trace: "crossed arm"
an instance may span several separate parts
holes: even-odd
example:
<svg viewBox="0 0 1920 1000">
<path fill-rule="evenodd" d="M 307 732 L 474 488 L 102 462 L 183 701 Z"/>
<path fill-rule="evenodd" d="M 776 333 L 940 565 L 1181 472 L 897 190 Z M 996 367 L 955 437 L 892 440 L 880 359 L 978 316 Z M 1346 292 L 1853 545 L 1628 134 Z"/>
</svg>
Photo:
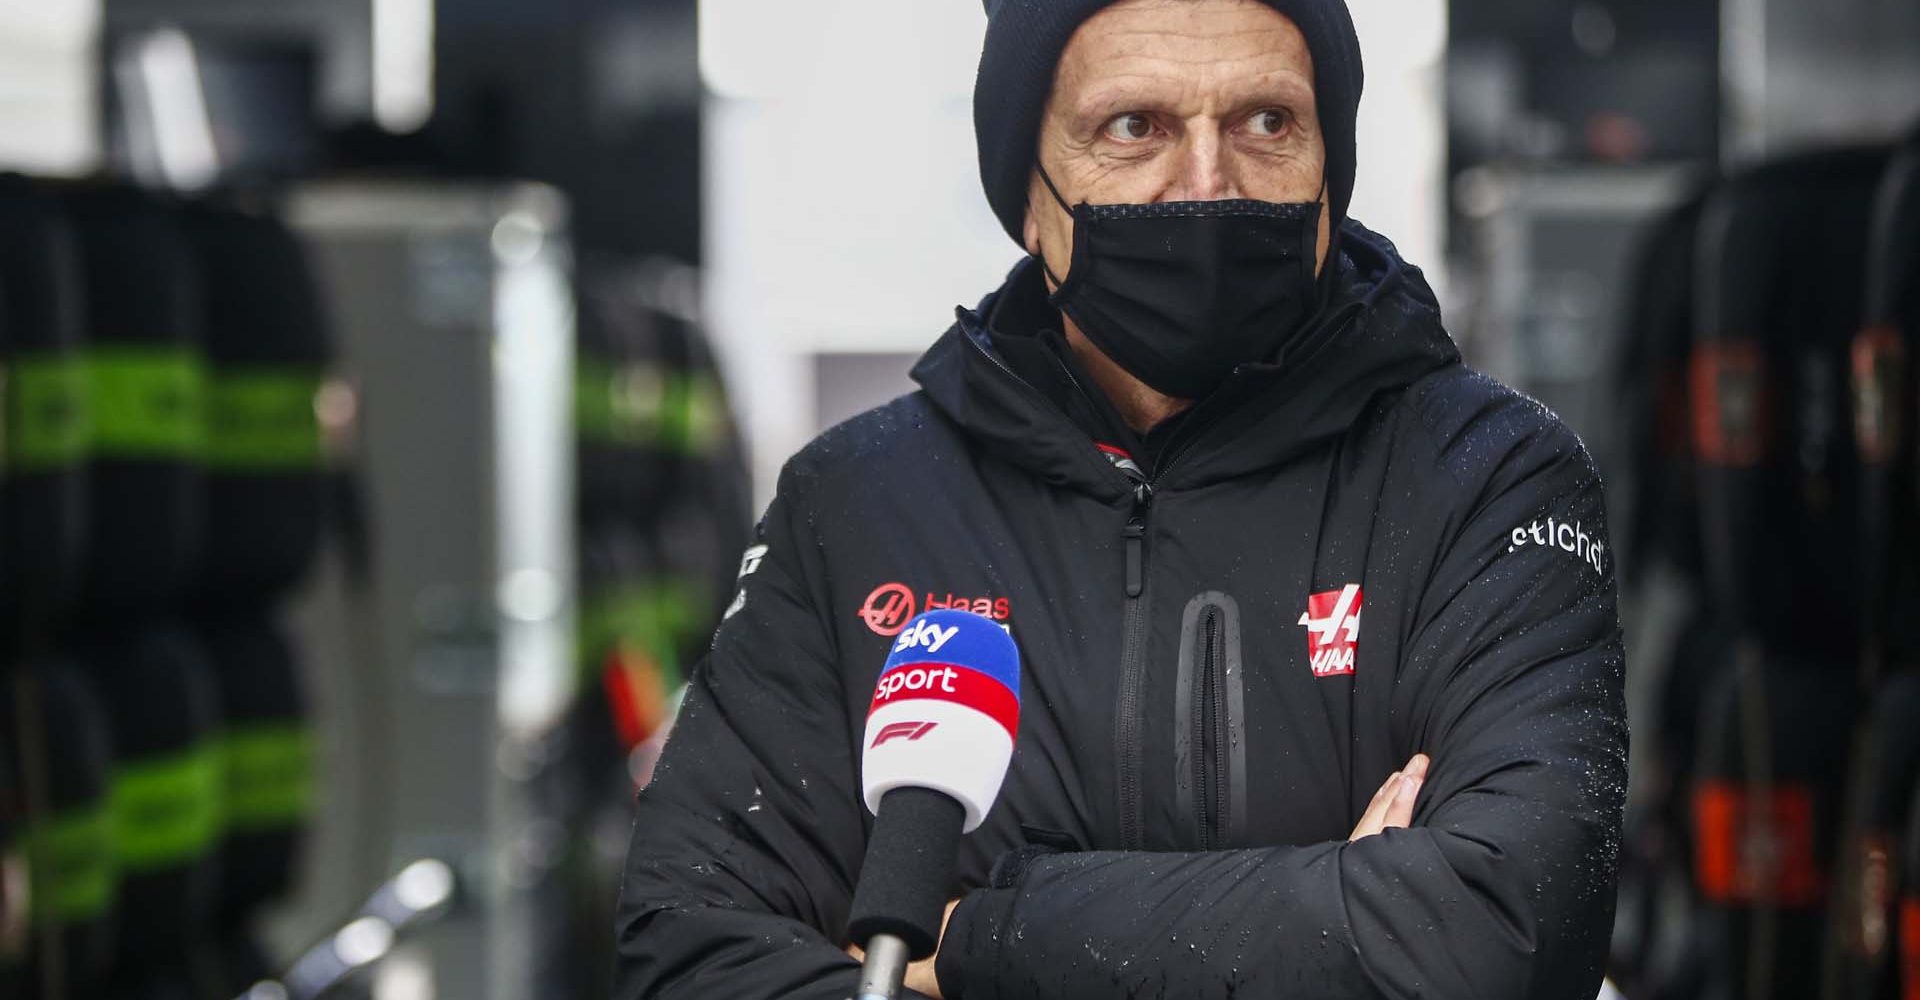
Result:
<svg viewBox="0 0 1920 1000">
<path fill-rule="evenodd" d="M 1349 843 L 1391 828 L 1405 828 L 1411 824 L 1417 795 L 1429 765 L 1429 759 L 1423 754 L 1416 754 L 1403 769 L 1390 775 L 1373 796 L 1367 809 L 1348 838 Z M 939 1000 L 944 1000 L 937 976 L 938 951 L 935 955 L 910 964 L 904 983 L 907 988 Z M 943 933 L 961 900 L 955 899 L 947 904 L 942 926 Z M 857 943 L 848 945 L 847 952 L 857 962 L 864 962 L 864 953 Z"/>
<path fill-rule="evenodd" d="M 1555 511 L 1590 526 L 1605 523 L 1591 466 L 1577 450 L 1547 450 L 1491 488 L 1440 560 L 1404 650 L 1393 710 L 1408 744 L 1433 755 L 1411 797 L 1407 783 L 1375 796 L 1352 841 L 1200 853 L 1090 852 L 1042 856 L 1005 883 L 971 892 L 952 909 L 934 979 L 923 966 L 914 984 L 963 1000 L 1102 1000 L 1123 996 L 1286 996 L 1308 1000 L 1416 997 L 1587 1000 L 1597 992 L 1612 915 L 1626 751 L 1620 642 L 1611 576 L 1547 546 L 1509 547 L 1511 527 Z M 833 644 L 821 624 L 826 574 L 788 483 L 760 528 L 769 553 L 747 583 L 745 607 L 722 627 L 652 784 L 641 796 L 620 913 L 618 998 L 720 996 L 843 1000 L 852 994 L 859 968 L 833 935 L 843 927 L 865 844 L 856 765 L 849 748 L 816 737 L 817 728 L 845 728 Z"/>
</svg>

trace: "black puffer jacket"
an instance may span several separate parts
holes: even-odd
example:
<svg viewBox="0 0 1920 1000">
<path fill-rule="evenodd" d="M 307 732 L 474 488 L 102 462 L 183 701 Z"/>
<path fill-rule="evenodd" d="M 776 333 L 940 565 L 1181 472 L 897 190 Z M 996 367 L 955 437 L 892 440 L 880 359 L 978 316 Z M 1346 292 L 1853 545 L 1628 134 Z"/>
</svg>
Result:
<svg viewBox="0 0 1920 1000">
<path fill-rule="evenodd" d="M 1611 920 L 1626 764 L 1621 645 L 1600 483 L 1581 443 L 1541 406 L 1461 366 L 1426 283 L 1384 240 L 1350 223 L 1329 310 L 1272 365 L 1246 366 L 1180 424 L 1148 477 L 1131 475 L 994 352 L 979 313 L 965 311 L 915 369 L 923 389 L 829 432 L 789 462 L 743 573 L 741 597 L 718 633 L 652 784 L 641 795 L 620 915 L 619 997 L 847 998 L 857 977 L 841 936 L 871 822 L 859 801 L 858 745 L 873 684 L 895 631 L 912 612 L 955 601 L 1007 621 L 1025 662 L 1019 742 L 998 806 L 962 847 L 956 909 L 938 963 L 944 993 L 969 999 L 1173 997 L 1588 999 L 1596 994 Z M 1376 787 L 1416 751 L 1433 756 L 1412 827 L 1345 842 Z M 999 867 L 994 862 L 1037 840 L 1067 849 Z"/>
</svg>

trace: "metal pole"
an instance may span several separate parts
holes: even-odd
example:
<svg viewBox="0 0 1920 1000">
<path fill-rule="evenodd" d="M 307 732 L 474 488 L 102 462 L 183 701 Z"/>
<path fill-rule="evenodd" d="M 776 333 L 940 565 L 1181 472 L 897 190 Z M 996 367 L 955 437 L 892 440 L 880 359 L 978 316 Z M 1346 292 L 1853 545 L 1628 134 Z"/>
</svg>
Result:
<svg viewBox="0 0 1920 1000">
<path fill-rule="evenodd" d="M 856 1000 L 896 1000 L 899 996 L 910 959 L 908 946 L 903 940 L 892 935 L 882 934 L 875 936 L 867 946 Z"/>
<path fill-rule="evenodd" d="M 1720 160 L 1724 166 L 1734 166 L 1761 158 L 1770 146 L 1769 67 L 1769 0 L 1721 0 L 1722 151 Z"/>
</svg>

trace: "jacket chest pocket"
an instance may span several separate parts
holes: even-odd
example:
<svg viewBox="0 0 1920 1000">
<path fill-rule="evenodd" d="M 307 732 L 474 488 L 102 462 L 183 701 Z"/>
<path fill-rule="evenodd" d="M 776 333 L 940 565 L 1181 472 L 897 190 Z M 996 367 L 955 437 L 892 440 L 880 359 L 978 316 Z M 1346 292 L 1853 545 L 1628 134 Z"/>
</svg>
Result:
<svg viewBox="0 0 1920 1000">
<path fill-rule="evenodd" d="M 1246 712 L 1240 614 L 1237 602 L 1224 592 L 1208 591 L 1190 599 L 1183 611 L 1175 694 L 1174 745 L 1176 810 L 1191 821 L 1193 841 L 1201 851 L 1243 844 L 1247 822 Z"/>
<path fill-rule="evenodd" d="M 1231 594 L 1208 590 L 1184 604 L 1171 711 L 1174 807 L 1181 845 L 1200 850 L 1310 843 L 1345 838 L 1353 822 L 1349 785 L 1354 747 L 1354 670 L 1315 670 L 1315 646 L 1298 616 L 1255 611 L 1253 620 Z"/>
</svg>

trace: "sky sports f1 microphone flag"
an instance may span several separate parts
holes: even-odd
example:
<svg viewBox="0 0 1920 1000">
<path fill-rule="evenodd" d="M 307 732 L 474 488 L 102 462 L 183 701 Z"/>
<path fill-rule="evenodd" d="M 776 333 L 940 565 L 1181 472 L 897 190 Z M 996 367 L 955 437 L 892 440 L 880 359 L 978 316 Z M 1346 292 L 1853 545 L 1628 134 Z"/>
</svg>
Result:
<svg viewBox="0 0 1920 1000">
<path fill-rule="evenodd" d="M 965 806 L 965 833 L 977 829 L 996 799 L 1012 754 L 1019 718 L 1020 665 L 1017 649 L 1009 633 L 990 619 L 965 611 L 941 609 L 916 617 L 900 632 L 876 684 L 863 742 L 863 787 L 866 806 L 877 814 L 883 795 L 896 788 L 921 787 L 945 793 Z"/>
</svg>

